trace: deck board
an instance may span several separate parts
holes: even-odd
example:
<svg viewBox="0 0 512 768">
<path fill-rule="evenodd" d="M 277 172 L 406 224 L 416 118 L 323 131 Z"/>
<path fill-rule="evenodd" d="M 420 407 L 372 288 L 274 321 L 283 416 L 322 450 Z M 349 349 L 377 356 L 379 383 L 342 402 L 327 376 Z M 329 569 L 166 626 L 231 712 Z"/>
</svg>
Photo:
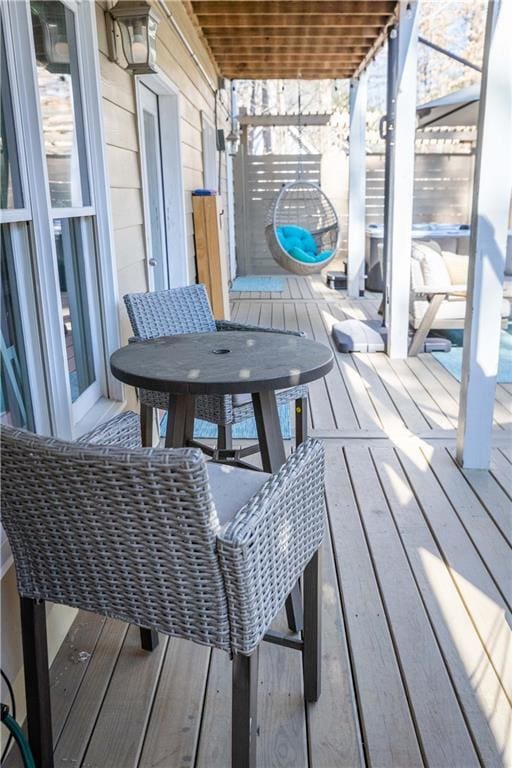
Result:
<svg viewBox="0 0 512 768">
<path fill-rule="evenodd" d="M 359 445 L 345 448 L 346 462 L 372 559 L 389 624 L 392 628 L 394 643 L 424 757 L 429 765 L 463 765 L 468 768 L 479 764 L 449 677 L 424 608 L 418 597 L 418 592 L 379 481 L 368 447 Z"/>
<path fill-rule="evenodd" d="M 422 766 L 423 761 L 392 641 L 376 577 L 352 490 L 348 473 L 339 448 L 327 445 L 328 480 L 326 486 L 329 516 L 335 551 L 338 574 L 343 590 L 345 618 L 352 656 L 352 660 L 366 750 L 370 764 L 391 768 L 395 766 Z"/>
<path fill-rule="evenodd" d="M 372 455 L 405 552 L 412 570 L 433 629 L 475 744 L 483 764 L 489 766 L 509 765 L 512 757 L 511 709 L 500 680 L 485 650 L 479 633 L 482 629 L 473 623 L 450 570 L 444 559 L 429 523 L 421 508 L 395 451 L 391 446 L 371 448 Z"/>
<path fill-rule="evenodd" d="M 330 335 L 333 322 L 346 317 L 377 318 L 379 296 L 352 301 L 326 287 L 319 276 L 286 278 L 284 293 L 231 294 L 231 318 L 236 321 L 296 330 L 333 347 L 336 365 L 326 379 L 309 385 L 310 427 L 326 444 L 326 493 L 328 529 L 324 545 L 323 693 L 314 706 L 303 703 L 300 654 L 264 644 L 260 662 L 258 768 L 371 768 L 428 766 L 434 768 L 512 765 L 512 656 L 509 606 L 512 533 L 512 449 L 508 439 L 512 416 L 512 386 L 500 385 L 496 397 L 493 458 L 490 472 L 460 469 L 454 459 L 460 385 L 432 355 L 421 354 L 414 360 L 395 362 L 383 355 L 343 354 L 334 349 Z M 52 667 L 52 710 L 55 721 L 55 764 L 61 768 L 228 768 L 230 746 L 231 672 L 228 654 L 165 637 L 152 655 L 139 650 L 138 629 L 80 612 Z M 92 654 L 77 664 L 76 650 Z M 6 768 L 20 768 L 12 753 Z"/>
</svg>

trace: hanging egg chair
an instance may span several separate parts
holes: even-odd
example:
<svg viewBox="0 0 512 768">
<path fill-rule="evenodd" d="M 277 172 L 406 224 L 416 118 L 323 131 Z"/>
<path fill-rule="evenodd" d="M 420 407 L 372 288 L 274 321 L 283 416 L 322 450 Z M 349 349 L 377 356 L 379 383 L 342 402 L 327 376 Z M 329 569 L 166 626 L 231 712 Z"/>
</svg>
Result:
<svg viewBox="0 0 512 768">
<path fill-rule="evenodd" d="M 340 243 L 340 229 L 337 215 L 332 204 L 317 184 L 302 179 L 284 185 L 269 210 L 265 232 L 268 247 L 275 261 L 286 270 L 299 275 L 308 275 L 319 271 L 329 264 L 335 256 Z"/>
</svg>

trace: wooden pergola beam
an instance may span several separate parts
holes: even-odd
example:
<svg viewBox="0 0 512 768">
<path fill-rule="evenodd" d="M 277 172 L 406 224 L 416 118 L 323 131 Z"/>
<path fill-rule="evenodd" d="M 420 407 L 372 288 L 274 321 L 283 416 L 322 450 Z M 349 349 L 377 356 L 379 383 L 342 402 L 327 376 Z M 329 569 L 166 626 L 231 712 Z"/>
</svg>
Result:
<svg viewBox="0 0 512 768">
<path fill-rule="evenodd" d="M 331 114 L 312 114 L 308 115 L 288 114 L 280 114 L 276 115 L 240 115 L 238 119 L 239 125 L 260 126 L 309 126 L 313 125 L 320 126 L 327 125 L 331 117 Z"/>
<path fill-rule="evenodd" d="M 480 100 L 469 258 L 469 267 L 457 440 L 457 460 L 465 468 L 488 469 L 491 457 L 493 413 L 499 357 L 501 318 L 509 209 L 512 193 L 512 49 L 510 43 L 510 31 L 512 27 L 512 5 L 509 0 L 491 0 L 488 6 Z"/>
</svg>

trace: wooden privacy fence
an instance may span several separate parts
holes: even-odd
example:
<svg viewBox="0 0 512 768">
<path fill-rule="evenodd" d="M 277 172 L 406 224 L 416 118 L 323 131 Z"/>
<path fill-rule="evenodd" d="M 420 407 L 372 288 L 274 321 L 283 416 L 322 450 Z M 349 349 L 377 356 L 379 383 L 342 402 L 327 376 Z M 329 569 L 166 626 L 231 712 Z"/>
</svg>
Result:
<svg viewBox="0 0 512 768">
<path fill-rule="evenodd" d="M 235 217 L 237 264 L 238 274 L 281 274 L 285 272 L 272 259 L 265 240 L 265 227 L 267 214 L 274 199 L 283 185 L 298 178 L 300 164 L 303 178 L 321 184 L 333 200 L 339 217 L 342 233 L 340 256 L 346 258 L 348 214 L 348 163 L 345 156 L 340 156 L 340 162 L 322 162 L 322 155 L 249 155 L 243 146 L 235 159 Z M 430 222 L 460 224 L 470 222 L 474 165 L 474 156 L 469 154 L 418 153 L 415 158 L 413 223 L 426 223 Z M 382 224 L 384 214 L 384 154 L 369 154 L 366 159 L 366 224 Z M 332 194 L 335 189 L 341 190 L 340 196 Z"/>
<path fill-rule="evenodd" d="M 474 165 L 474 156 L 469 154 L 422 154 L 415 155 L 413 220 L 416 224 L 432 222 L 456 224 L 470 224 Z M 366 212 L 367 224 L 374 223 L 378 224 L 383 222 L 384 208 L 384 155 L 367 155 Z"/>
</svg>

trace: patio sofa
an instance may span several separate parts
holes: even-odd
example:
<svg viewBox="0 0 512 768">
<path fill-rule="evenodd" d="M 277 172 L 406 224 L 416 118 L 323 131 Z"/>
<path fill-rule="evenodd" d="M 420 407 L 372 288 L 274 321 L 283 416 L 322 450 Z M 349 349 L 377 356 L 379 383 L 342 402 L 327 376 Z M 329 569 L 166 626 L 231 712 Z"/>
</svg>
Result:
<svg viewBox="0 0 512 768">
<path fill-rule="evenodd" d="M 413 242 L 411 264 L 410 323 L 414 334 L 409 350 L 409 355 L 414 355 L 423 350 L 424 341 L 432 329 L 463 329 L 466 310 L 466 297 L 469 261 L 469 256 L 442 250 L 437 242 L 432 241 Z M 501 307 L 501 316 L 505 327 L 511 311 L 510 301 L 503 299 Z"/>
</svg>

